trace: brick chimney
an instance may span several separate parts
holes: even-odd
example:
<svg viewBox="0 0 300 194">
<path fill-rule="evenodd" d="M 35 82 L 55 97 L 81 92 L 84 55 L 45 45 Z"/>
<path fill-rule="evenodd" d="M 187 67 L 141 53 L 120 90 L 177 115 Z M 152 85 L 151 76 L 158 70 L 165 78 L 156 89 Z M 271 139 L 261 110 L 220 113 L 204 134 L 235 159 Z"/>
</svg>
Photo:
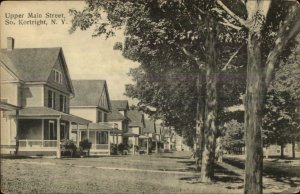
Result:
<svg viewBox="0 0 300 194">
<path fill-rule="evenodd" d="M 8 51 L 12 51 L 14 48 L 14 38 L 10 37 L 7 37 L 7 49 Z"/>
</svg>

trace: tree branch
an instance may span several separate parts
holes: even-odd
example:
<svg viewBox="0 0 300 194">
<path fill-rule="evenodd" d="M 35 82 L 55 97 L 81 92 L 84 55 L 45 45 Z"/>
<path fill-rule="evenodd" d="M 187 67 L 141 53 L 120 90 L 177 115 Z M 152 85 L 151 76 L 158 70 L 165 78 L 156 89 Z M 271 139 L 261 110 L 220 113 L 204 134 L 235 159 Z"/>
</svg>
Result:
<svg viewBox="0 0 300 194">
<path fill-rule="evenodd" d="M 268 86 L 272 80 L 274 76 L 274 73 L 275 67 L 278 63 L 279 62 L 279 58 L 281 54 L 288 42 L 296 36 L 297 36 L 300 31 L 300 7 L 297 7 L 294 12 L 295 13 L 291 14 L 281 27 L 278 33 L 277 39 L 276 39 L 274 48 L 272 50 L 269 54 L 266 62 L 265 77 L 265 82 L 266 86 Z"/>
<path fill-rule="evenodd" d="M 206 14 L 203 10 L 196 6 L 197 5 L 192 4 L 194 8 L 196 8 L 200 13 L 205 14 Z"/>
<path fill-rule="evenodd" d="M 221 6 L 223 10 L 227 12 L 227 14 L 228 14 L 242 25 L 242 26 L 247 27 L 246 20 L 245 20 L 238 16 L 234 13 L 224 4 L 223 3 L 221 0 L 217 0 L 216 3 L 220 6 Z"/>
<path fill-rule="evenodd" d="M 182 51 L 190 58 L 193 60 L 195 60 L 195 61 L 199 67 L 200 70 L 204 65 L 204 63 L 197 57 L 188 51 L 185 47 L 181 47 Z"/>
<path fill-rule="evenodd" d="M 218 22 L 221 24 L 225 26 L 227 26 L 237 30 L 238 31 L 242 29 L 242 27 L 235 25 L 230 22 L 228 22 L 230 21 L 225 18 L 221 18 L 225 21 L 223 22 Z"/>
<path fill-rule="evenodd" d="M 230 64 L 234 58 L 238 53 L 240 50 L 244 45 L 243 44 L 240 48 L 239 46 L 239 50 L 238 48 L 229 59 L 225 66 L 223 67 L 221 71 L 226 71 L 231 65 Z"/>
</svg>

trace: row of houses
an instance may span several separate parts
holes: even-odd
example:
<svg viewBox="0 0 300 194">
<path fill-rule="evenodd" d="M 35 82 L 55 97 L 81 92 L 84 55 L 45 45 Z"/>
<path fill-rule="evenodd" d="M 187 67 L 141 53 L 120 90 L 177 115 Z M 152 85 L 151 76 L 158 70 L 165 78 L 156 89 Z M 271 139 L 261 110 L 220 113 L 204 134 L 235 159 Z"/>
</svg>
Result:
<svg viewBox="0 0 300 194">
<path fill-rule="evenodd" d="M 1 116 L 1 154 L 15 154 L 16 152 L 21 155 L 36 155 L 61 157 L 61 140 L 68 139 L 75 141 L 78 148 L 81 140 L 88 139 L 92 144 L 90 151 L 91 155 L 111 155 L 111 147 L 122 143 L 130 146 L 130 153 L 134 154 L 137 151 L 143 150 L 147 153 L 152 149 L 157 152 L 159 147 L 163 143 L 161 135 L 161 129 L 154 121 L 145 119 L 144 114 L 136 110 L 130 110 L 129 105 L 127 100 L 110 100 L 107 84 L 105 80 L 71 80 L 68 68 L 62 48 L 14 48 L 14 39 L 10 37 L 7 40 L 7 49 L 0 49 L 1 79 L 1 100 L 0 104 Z"/>
</svg>

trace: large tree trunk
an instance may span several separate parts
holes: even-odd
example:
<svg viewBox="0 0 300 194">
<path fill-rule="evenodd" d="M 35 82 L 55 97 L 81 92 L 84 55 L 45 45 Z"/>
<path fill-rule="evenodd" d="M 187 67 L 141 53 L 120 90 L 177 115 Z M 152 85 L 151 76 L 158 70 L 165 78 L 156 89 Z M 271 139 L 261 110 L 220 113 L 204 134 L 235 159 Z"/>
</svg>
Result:
<svg viewBox="0 0 300 194">
<path fill-rule="evenodd" d="M 292 142 L 292 158 L 295 159 L 295 139 L 293 139 Z"/>
<path fill-rule="evenodd" d="M 263 170 L 263 156 L 262 133 L 262 122 L 264 102 L 266 91 L 264 67 L 262 59 L 262 52 L 261 48 L 262 38 L 262 30 L 266 20 L 267 13 L 268 13 L 271 1 L 269 0 L 264 1 L 261 0 L 257 1 L 246 1 L 246 7 L 248 15 L 247 22 L 248 31 L 247 50 L 247 80 L 245 102 L 245 139 L 246 149 L 245 172 L 245 176 L 244 183 L 245 181 L 244 194 L 262 194 L 263 192 L 262 176 Z"/>
<path fill-rule="evenodd" d="M 261 127 L 262 127 L 263 101 L 265 97 L 265 90 L 263 76 L 263 69 L 261 57 L 261 38 L 258 32 L 253 31 L 249 31 L 248 40 L 248 46 L 247 77 L 246 95 L 245 104 L 245 131 L 246 149 L 245 172 L 245 185 L 244 194 L 262 194 L 262 182 L 263 160 L 262 132 Z"/>
<path fill-rule="evenodd" d="M 195 152 L 194 154 L 196 162 L 196 170 L 199 170 L 200 168 L 200 161 L 202 160 L 202 156 L 204 139 L 204 127 L 203 123 L 204 107 L 202 91 L 201 86 L 201 80 L 202 82 L 201 75 L 202 77 L 200 69 L 199 72 L 197 76 L 197 85 L 196 83 L 197 89 L 197 99 L 196 126 L 196 138 Z"/>
<path fill-rule="evenodd" d="M 300 31 L 300 21 L 299 23 L 300 12 L 299 8 L 295 9 L 293 13 L 289 15 L 278 34 L 278 38 L 275 42 L 275 46 L 268 56 L 268 57 L 264 66 L 261 58 L 261 32 L 270 6 L 271 0 L 265 1 L 260 0 L 260 1 L 246 1 L 246 7 L 248 14 L 247 22 L 248 34 L 248 51 L 247 74 L 247 83 L 245 107 L 246 152 L 245 173 L 245 185 L 244 194 L 251 194 L 253 193 L 260 194 L 262 193 L 262 182 L 263 160 L 263 152 L 261 131 L 262 121 L 262 114 L 263 102 L 268 85 L 272 79 L 272 75 L 276 64 L 283 49 L 289 40 L 293 38 Z"/>
<path fill-rule="evenodd" d="M 216 140 L 217 126 L 216 122 L 217 118 L 217 62 L 216 41 L 217 37 L 216 24 L 212 16 L 211 18 L 210 16 L 209 21 L 207 26 L 209 30 L 208 29 L 207 45 L 206 43 L 208 53 L 207 58 L 208 59 L 206 69 L 206 95 L 205 104 L 204 139 L 204 147 L 202 156 L 201 175 L 201 182 L 210 182 L 214 175 L 214 166 L 215 154 Z"/>
<path fill-rule="evenodd" d="M 284 157 L 284 146 L 283 142 L 280 146 L 281 150 L 281 153 L 280 158 L 283 159 Z"/>
</svg>

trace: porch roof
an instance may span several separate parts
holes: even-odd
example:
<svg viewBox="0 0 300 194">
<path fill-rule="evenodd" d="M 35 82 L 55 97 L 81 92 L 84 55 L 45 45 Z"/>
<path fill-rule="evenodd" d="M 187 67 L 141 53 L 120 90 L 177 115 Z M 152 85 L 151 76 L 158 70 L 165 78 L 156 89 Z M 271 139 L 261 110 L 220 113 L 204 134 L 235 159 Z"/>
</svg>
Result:
<svg viewBox="0 0 300 194">
<path fill-rule="evenodd" d="M 107 131 L 111 131 L 109 132 L 116 134 L 121 134 L 122 132 L 122 131 L 105 124 L 101 123 L 89 123 L 89 130 Z M 81 130 L 87 130 L 87 125 L 79 125 L 78 128 Z M 77 130 L 77 127 L 76 125 L 72 125 L 72 130 Z"/>
<path fill-rule="evenodd" d="M 60 117 L 62 121 L 63 120 L 68 121 L 74 123 L 83 124 L 87 124 L 92 122 L 90 121 L 85 119 L 77 116 L 61 112 L 58 111 L 47 107 L 27 107 L 19 110 L 19 113 L 18 118 L 21 119 L 49 119 L 53 118 L 56 119 Z"/>
<path fill-rule="evenodd" d="M 149 139 L 150 137 L 142 135 L 141 136 L 140 134 L 139 139 Z"/>
<path fill-rule="evenodd" d="M 20 109 L 20 108 L 14 105 L 10 104 L 6 102 L 1 101 L 0 104 L 0 110 L 9 111 L 16 110 Z"/>
<path fill-rule="evenodd" d="M 124 133 L 123 136 L 126 137 L 136 137 L 140 136 L 140 135 L 133 133 L 129 133 L 131 132 L 127 133 Z"/>
</svg>

